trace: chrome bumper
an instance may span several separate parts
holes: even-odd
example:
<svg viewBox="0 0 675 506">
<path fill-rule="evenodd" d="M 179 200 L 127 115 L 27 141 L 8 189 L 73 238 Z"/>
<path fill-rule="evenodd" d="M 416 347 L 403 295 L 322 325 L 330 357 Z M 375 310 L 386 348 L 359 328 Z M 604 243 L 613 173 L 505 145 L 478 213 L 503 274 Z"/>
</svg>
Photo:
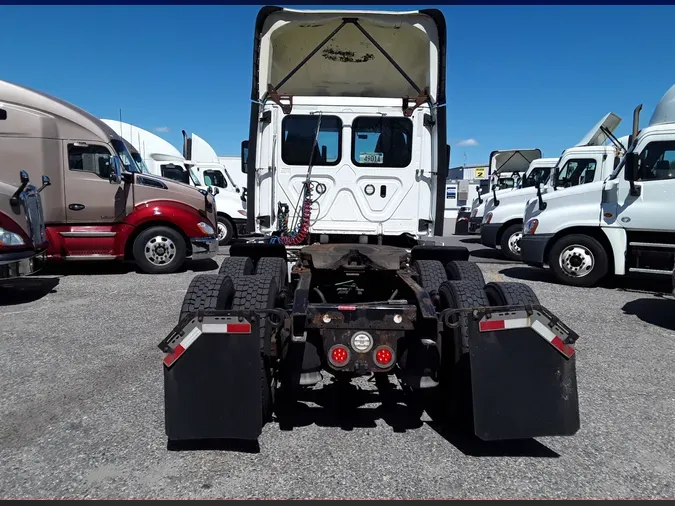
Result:
<svg viewBox="0 0 675 506">
<path fill-rule="evenodd" d="M 7 279 L 30 275 L 36 273 L 44 267 L 46 260 L 46 252 L 43 251 L 37 254 L 31 252 L 30 255 L 22 258 L 5 258 L 9 255 L 4 255 L 0 256 L 0 279 Z"/>
<path fill-rule="evenodd" d="M 204 259 L 215 258 L 218 252 L 218 241 L 217 237 L 208 237 L 206 238 L 191 238 L 190 240 L 192 248 L 192 254 L 190 258 L 193 260 L 200 260 Z"/>
</svg>

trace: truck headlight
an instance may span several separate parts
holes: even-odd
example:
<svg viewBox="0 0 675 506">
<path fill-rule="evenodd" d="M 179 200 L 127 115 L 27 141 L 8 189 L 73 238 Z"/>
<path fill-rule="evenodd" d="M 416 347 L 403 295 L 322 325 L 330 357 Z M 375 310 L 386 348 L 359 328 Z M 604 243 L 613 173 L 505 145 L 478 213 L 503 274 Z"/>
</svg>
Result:
<svg viewBox="0 0 675 506">
<path fill-rule="evenodd" d="M 25 245 L 23 238 L 17 234 L 0 227 L 0 246 L 18 246 Z"/>
<path fill-rule="evenodd" d="M 525 224 L 523 232 L 525 234 L 534 234 L 537 228 L 538 224 L 538 220 L 536 219 L 531 219 Z"/>
<path fill-rule="evenodd" d="M 215 232 L 212 226 L 207 223 L 203 222 L 199 222 L 197 225 L 200 229 L 205 235 L 213 235 Z"/>
</svg>

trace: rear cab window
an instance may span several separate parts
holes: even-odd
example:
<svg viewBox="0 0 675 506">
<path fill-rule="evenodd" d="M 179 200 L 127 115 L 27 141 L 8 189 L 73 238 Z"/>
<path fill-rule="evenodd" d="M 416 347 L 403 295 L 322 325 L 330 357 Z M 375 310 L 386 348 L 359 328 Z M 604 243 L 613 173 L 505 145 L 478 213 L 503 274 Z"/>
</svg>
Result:
<svg viewBox="0 0 675 506">
<path fill-rule="evenodd" d="M 281 156 L 284 163 L 290 166 L 309 166 L 310 162 L 315 166 L 333 166 L 339 164 L 341 157 L 342 129 L 342 120 L 336 116 L 315 114 L 317 115 L 294 115 L 286 116 L 282 122 L 282 131 Z M 317 128 L 319 126 L 319 133 L 316 148 L 314 144 Z"/>
<path fill-rule="evenodd" d="M 409 118 L 399 117 L 369 116 L 361 116 L 355 118 L 352 124 L 352 151 L 351 156 L 353 164 L 360 167 L 377 167 L 402 168 L 410 165 L 412 156 L 412 134 L 413 124 Z"/>
</svg>

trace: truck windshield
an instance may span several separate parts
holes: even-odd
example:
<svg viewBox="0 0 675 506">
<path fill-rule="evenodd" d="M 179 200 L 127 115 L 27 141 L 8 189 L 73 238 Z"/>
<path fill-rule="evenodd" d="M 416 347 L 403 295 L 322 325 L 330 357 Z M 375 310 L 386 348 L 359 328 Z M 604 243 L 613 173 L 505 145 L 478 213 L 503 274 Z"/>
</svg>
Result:
<svg viewBox="0 0 675 506">
<path fill-rule="evenodd" d="M 525 188 L 530 187 L 534 187 L 537 178 L 539 178 L 542 184 L 546 184 L 550 176 L 551 168 L 534 168 L 526 177 L 523 182 L 522 187 Z"/>
<path fill-rule="evenodd" d="M 112 145 L 120 159 L 126 171 L 134 173 L 142 173 L 142 170 L 138 166 L 123 142 L 117 139 L 110 140 Z"/>
<path fill-rule="evenodd" d="M 149 170 L 143 160 L 139 153 L 132 153 L 132 156 L 137 165 L 140 169 L 142 173 L 147 174 L 149 173 Z"/>
</svg>

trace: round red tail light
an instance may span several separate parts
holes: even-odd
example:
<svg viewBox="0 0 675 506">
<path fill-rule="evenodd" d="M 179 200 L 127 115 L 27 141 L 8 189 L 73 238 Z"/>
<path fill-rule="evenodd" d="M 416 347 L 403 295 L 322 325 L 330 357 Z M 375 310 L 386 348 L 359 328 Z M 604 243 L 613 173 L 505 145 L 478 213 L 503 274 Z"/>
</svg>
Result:
<svg viewBox="0 0 675 506">
<path fill-rule="evenodd" d="M 392 365 L 394 357 L 394 353 L 392 349 L 387 346 L 379 346 L 374 352 L 374 358 L 376 365 L 382 368 L 386 368 Z"/>
<path fill-rule="evenodd" d="M 341 367 L 345 365 L 349 362 L 350 356 L 349 350 L 346 346 L 342 345 L 334 345 L 329 351 L 328 357 L 331 364 L 336 367 Z"/>
</svg>

